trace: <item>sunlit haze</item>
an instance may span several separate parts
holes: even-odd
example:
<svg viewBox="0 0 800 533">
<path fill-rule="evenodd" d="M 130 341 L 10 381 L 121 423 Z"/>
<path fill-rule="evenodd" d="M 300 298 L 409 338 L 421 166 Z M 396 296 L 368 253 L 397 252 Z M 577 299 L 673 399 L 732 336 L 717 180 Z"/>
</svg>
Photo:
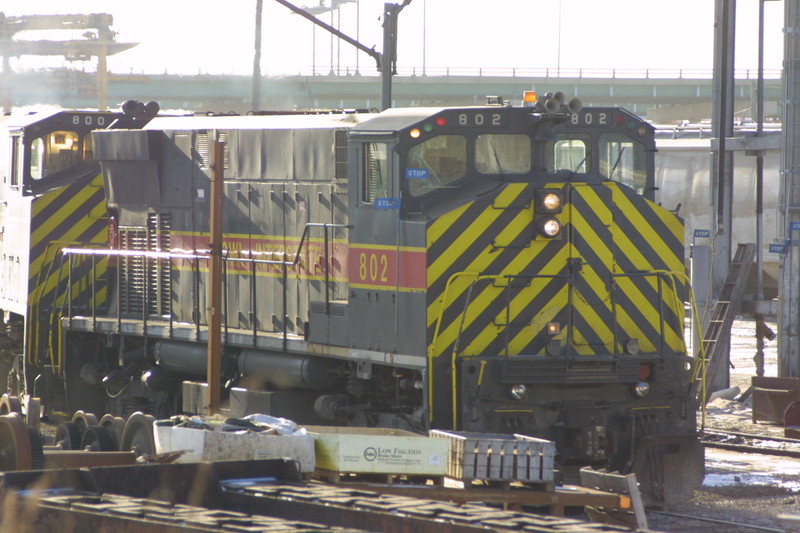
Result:
<svg viewBox="0 0 800 533">
<path fill-rule="evenodd" d="M 710 70 L 713 65 L 714 0 L 494 0 L 413 0 L 399 15 L 398 66 L 402 73 L 435 74 L 445 69 L 502 69 L 498 73 L 539 69 L 583 70 L 602 69 L 629 69 Z M 118 42 L 139 42 L 138 46 L 108 59 L 109 69 L 116 73 L 225 74 L 251 74 L 253 67 L 256 0 L 231 0 L 222 3 L 205 0 L 181 0 L 125 2 L 97 0 L 50 1 L 3 0 L 0 10 L 8 15 L 111 13 Z M 262 73 L 270 75 L 328 72 L 375 74 L 375 60 L 346 43 L 332 40 L 330 34 L 273 0 L 263 0 Z M 382 0 L 352 0 L 318 17 L 369 47 L 382 51 Z M 736 69 L 757 69 L 758 0 L 738 1 Z M 765 69 L 780 70 L 783 52 L 783 2 L 766 2 Z M 62 58 L 25 57 L 11 60 L 12 69 L 68 67 L 92 71 L 96 66 L 94 62 L 67 62 Z M 82 39 L 83 30 L 50 32 L 26 32 L 15 35 L 17 39 Z M 297 6 L 318 6 L 321 0 L 296 0 Z"/>
</svg>

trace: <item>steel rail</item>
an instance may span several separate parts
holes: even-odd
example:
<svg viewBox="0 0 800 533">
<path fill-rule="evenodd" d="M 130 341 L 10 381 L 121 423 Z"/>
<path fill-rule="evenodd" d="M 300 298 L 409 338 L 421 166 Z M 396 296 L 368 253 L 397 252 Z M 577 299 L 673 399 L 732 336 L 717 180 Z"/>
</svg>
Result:
<svg viewBox="0 0 800 533">
<path fill-rule="evenodd" d="M 697 516 L 664 511 L 650 510 L 648 512 L 679 518 L 726 525 L 742 528 L 775 533 L 786 533 L 785 529 L 770 528 L 768 527 L 734 522 Z"/>
</svg>

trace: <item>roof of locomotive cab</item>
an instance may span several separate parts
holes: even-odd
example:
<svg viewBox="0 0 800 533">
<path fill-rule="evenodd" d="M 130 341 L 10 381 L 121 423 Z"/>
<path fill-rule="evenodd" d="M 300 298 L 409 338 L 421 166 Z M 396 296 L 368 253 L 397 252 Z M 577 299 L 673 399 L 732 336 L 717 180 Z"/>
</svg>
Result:
<svg viewBox="0 0 800 533">
<path fill-rule="evenodd" d="M 161 116 L 153 118 L 143 129 L 148 130 L 170 131 L 197 130 L 246 130 L 273 129 L 277 130 L 296 129 L 329 129 L 345 127 L 351 127 L 374 115 L 367 113 L 331 113 L 323 114 L 252 115 L 222 115 L 208 116 L 204 115 L 190 116 Z"/>
<path fill-rule="evenodd" d="M 20 113 L 14 112 L 0 117 L 0 126 L 12 129 L 18 128 L 19 129 L 24 128 L 51 118 L 59 114 L 66 113 L 71 115 L 85 113 L 96 114 L 100 112 L 86 109 L 76 110 L 72 110 L 56 108 L 48 108 L 29 112 L 24 112 Z M 109 115 L 115 115 L 115 112 L 102 112 Z"/>
<path fill-rule="evenodd" d="M 437 114 L 445 110 L 454 108 L 438 107 L 411 107 L 409 108 L 390 108 L 362 122 L 351 130 L 352 133 L 360 134 L 379 133 L 388 133 L 402 130 L 417 124 L 422 120 Z"/>
</svg>

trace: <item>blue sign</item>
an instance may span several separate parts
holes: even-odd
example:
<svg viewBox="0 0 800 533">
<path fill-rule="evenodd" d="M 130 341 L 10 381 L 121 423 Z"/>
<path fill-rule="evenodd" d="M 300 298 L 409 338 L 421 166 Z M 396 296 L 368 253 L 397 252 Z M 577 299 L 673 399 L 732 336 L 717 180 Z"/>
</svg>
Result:
<svg viewBox="0 0 800 533">
<path fill-rule="evenodd" d="M 774 244 L 774 243 L 769 245 L 769 252 L 772 253 L 777 253 L 779 254 L 786 253 L 786 248 L 787 248 L 785 244 Z"/>
<path fill-rule="evenodd" d="M 425 168 L 406 168 L 405 173 L 405 178 L 413 180 L 416 179 L 429 179 L 429 169 Z"/>
<path fill-rule="evenodd" d="M 790 231 L 800 230 L 800 222 L 796 221 L 794 221 L 790 223 Z"/>
<path fill-rule="evenodd" d="M 400 208 L 400 198 L 376 198 L 374 202 L 374 208 L 377 209 L 391 210 Z"/>
<path fill-rule="evenodd" d="M 709 238 L 711 235 L 710 230 L 706 229 L 695 229 L 693 234 L 694 238 Z"/>
</svg>

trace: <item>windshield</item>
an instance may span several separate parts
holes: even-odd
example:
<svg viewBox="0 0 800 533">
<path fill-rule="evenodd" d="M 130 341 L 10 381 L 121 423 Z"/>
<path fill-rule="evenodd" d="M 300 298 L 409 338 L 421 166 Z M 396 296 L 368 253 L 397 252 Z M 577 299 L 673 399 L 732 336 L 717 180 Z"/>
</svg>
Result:
<svg viewBox="0 0 800 533">
<path fill-rule="evenodd" d="M 633 141 L 628 137 L 617 134 L 605 134 L 600 136 L 599 143 L 601 153 L 600 164 L 600 172 L 604 177 L 624 184 L 632 188 L 639 194 L 644 194 L 646 186 L 646 154 L 643 145 Z"/>
<path fill-rule="evenodd" d="M 589 168 L 591 168 L 590 151 L 590 140 L 581 135 L 580 137 L 563 137 L 550 144 L 550 148 L 548 151 L 548 170 L 552 172 L 562 170 L 567 170 L 577 173 L 587 173 Z"/>
<path fill-rule="evenodd" d="M 407 180 L 409 193 L 413 196 L 420 196 L 426 194 L 432 190 L 446 186 L 464 176 L 467 168 L 467 142 L 465 137 L 458 135 L 438 135 L 414 146 L 409 150 L 405 176 Z"/>
<path fill-rule="evenodd" d="M 71 131 L 56 131 L 35 139 L 31 142 L 30 155 L 30 175 L 33 180 L 38 180 L 62 170 L 66 169 L 77 164 L 85 159 L 92 159 L 91 146 L 87 143 L 85 149 L 87 153 L 83 154 L 79 134 Z"/>
<path fill-rule="evenodd" d="M 475 159 L 475 165 L 478 172 L 484 174 L 523 174 L 529 172 L 531 168 L 531 141 L 529 136 L 524 134 L 486 134 L 477 136 L 475 148 L 476 152 Z"/>
</svg>

